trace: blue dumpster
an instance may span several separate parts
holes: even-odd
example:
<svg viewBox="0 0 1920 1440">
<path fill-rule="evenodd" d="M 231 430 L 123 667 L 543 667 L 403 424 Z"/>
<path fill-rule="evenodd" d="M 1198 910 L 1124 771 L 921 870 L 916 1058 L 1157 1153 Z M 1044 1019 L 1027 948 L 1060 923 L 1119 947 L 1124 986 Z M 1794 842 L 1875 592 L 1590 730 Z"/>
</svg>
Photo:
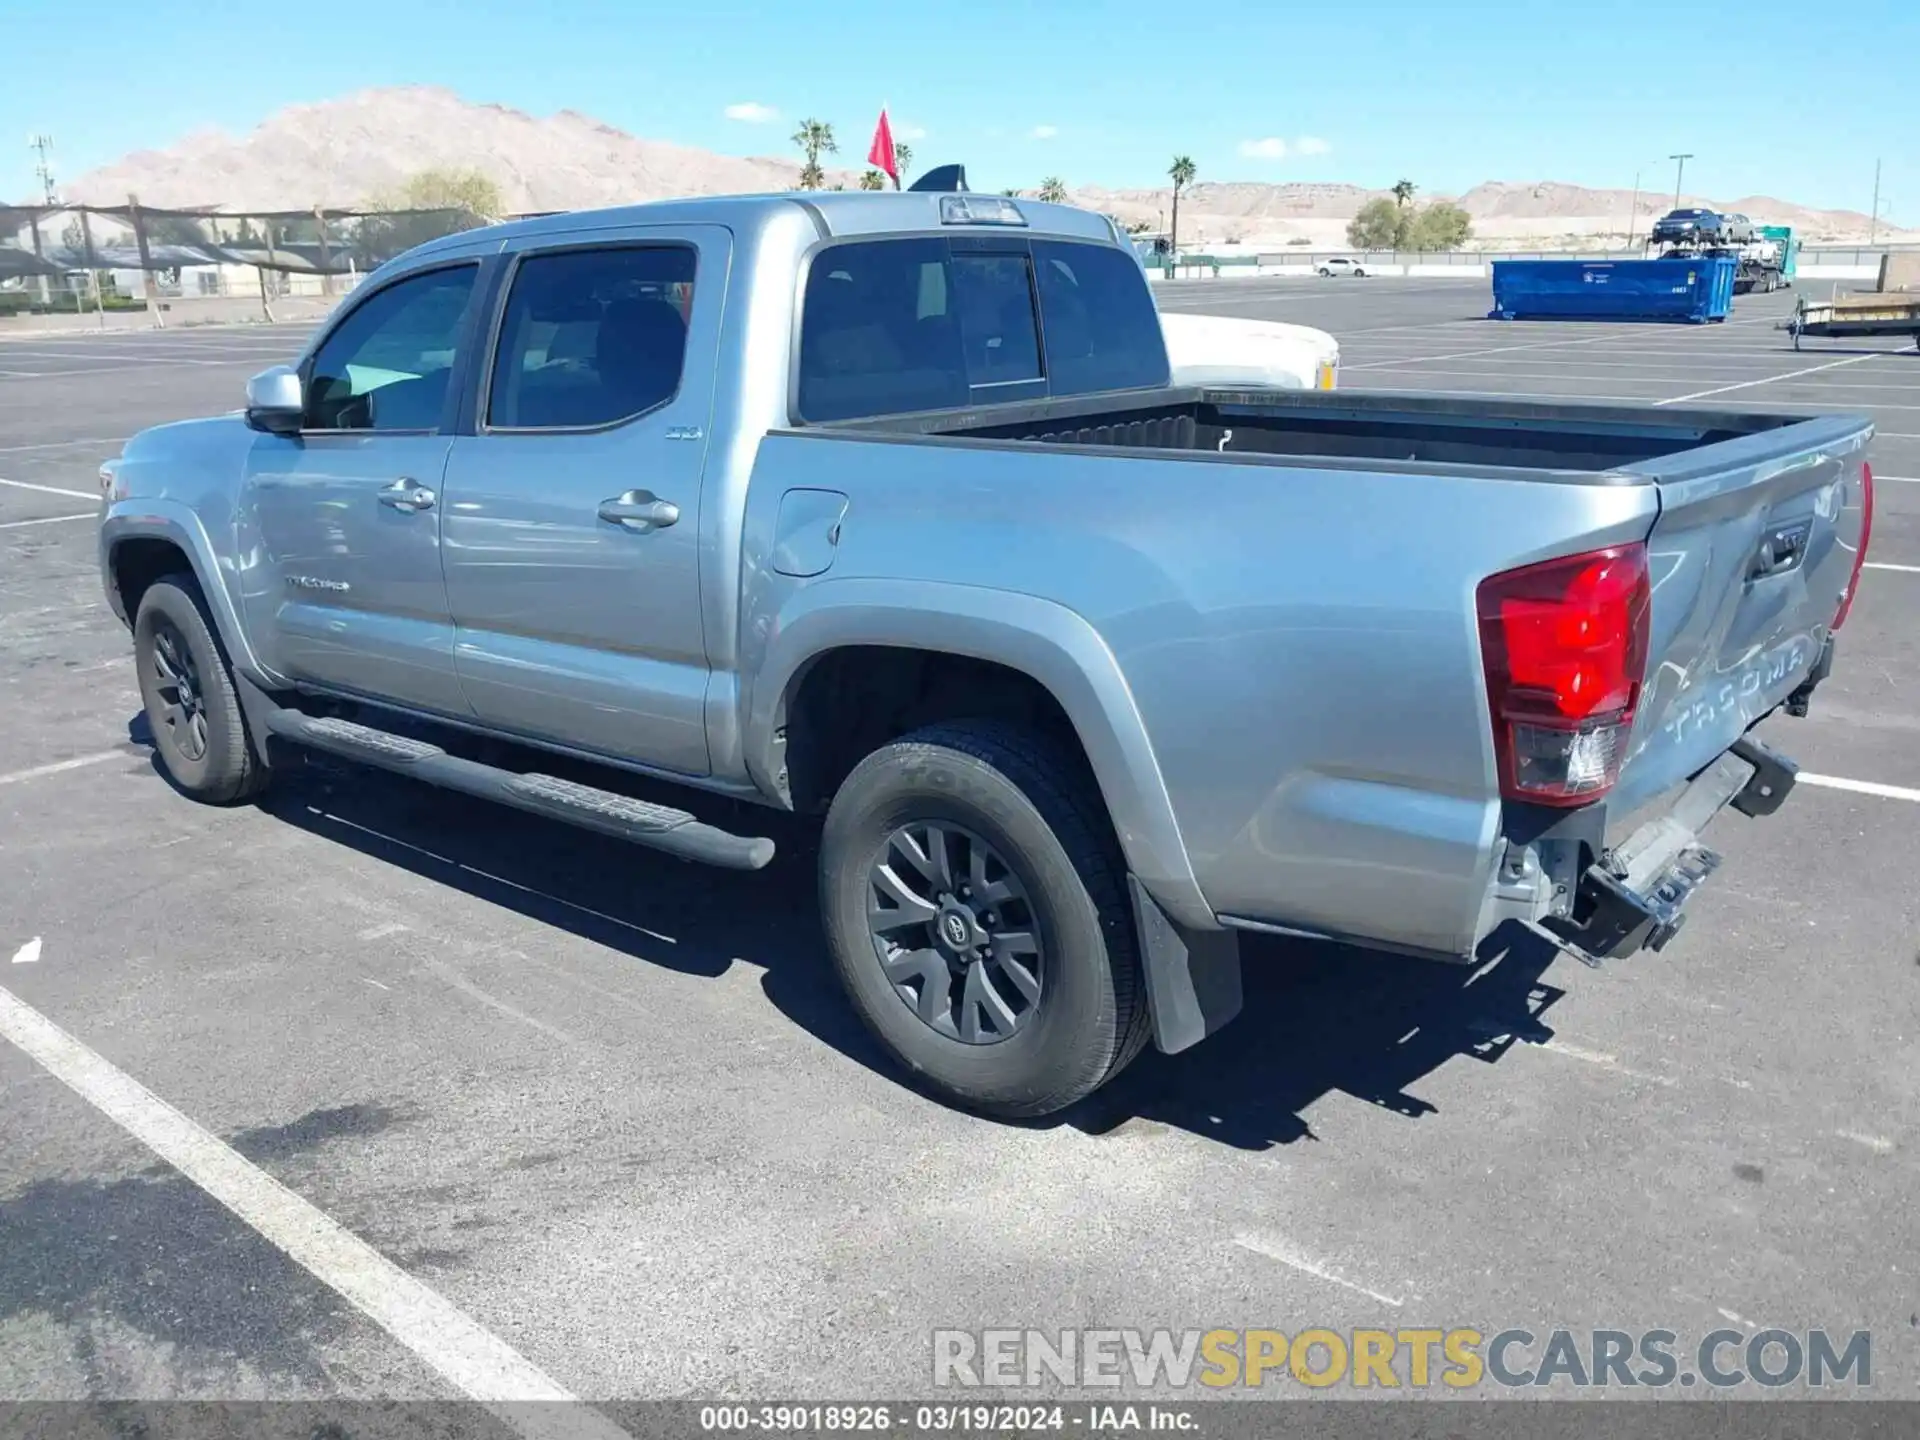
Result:
<svg viewBox="0 0 1920 1440">
<path fill-rule="evenodd" d="M 1701 323 L 1725 320 L 1730 312 L 1738 261 L 1729 255 L 1696 258 L 1610 261 L 1494 261 L 1492 282 L 1494 306 L 1488 318 L 1511 320 L 1519 318 L 1661 320 Z"/>
</svg>

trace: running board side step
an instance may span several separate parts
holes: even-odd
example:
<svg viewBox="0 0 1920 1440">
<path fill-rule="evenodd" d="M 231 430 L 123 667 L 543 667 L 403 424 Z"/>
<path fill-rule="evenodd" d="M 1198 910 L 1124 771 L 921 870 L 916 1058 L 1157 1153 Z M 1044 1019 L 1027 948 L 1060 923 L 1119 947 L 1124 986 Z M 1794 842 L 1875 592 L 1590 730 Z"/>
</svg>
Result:
<svg viewBox="0 0 1920 1440">
<path fill-rule="evenodd" d="M 658 850 L 683 859 L 738 870 L 758 870 L 771 862 L 775 845 L 770 838 L 738 836 L 698 822 L 690 813 L 555 777 L 512 772 L 453 755 L 430 743 L 332 717 L 315 717 L 288 708 L 272 708 L 259 717 L 269 732 L 293 743 Z"/>
</svg>

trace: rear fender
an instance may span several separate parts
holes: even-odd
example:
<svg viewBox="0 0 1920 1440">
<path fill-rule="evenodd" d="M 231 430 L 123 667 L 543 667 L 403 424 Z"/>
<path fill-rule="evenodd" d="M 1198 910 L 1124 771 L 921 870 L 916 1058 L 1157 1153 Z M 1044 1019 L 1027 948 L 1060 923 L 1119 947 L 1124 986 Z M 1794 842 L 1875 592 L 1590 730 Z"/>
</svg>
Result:
<svg viewBox="0 0 1920 1440">
<path fill-rule="evenodd" d="M 745 702 L 744 755 L 747 770 L 764 794 L 779 794 L 776 732 L 784 722 L 786 702 L 813 659 L 843 646 L 897 646 L 975 658 L 1020 670 L 1047 689 L 1072 723 L 1091 764 L 1130 870 L 1174 920 L 1197 931 L 1220 928 L 1197 884 L 1149 738 L 1118 663 L 1102 638 L 1083 617 L 1061 605 L 1037 597 L 971 586 L 881 579 L 826 580 L 800 589 L 767 628 L 758 656 L 750 639 L 745 673 L 753 677 Z"/>
<path fill-rule="evenodd" d="M 228 576 L 198 514 L 185 504 L 160 498 L 123 500 L 112 505 L 100 525 L 99 550 L 104 584 L 115 612 L 130 626 L 134 617 L 126 607 L 115 576 L 114 555 L 118 547 L 133 540 L 164 540 L 182 552 L 205 598 L 219 636 L 236 669 L 255 683 L 269 687 L 275 684 L 272 676 L 261 666 L 242 625 L 228 583 Z"/>
</svg>

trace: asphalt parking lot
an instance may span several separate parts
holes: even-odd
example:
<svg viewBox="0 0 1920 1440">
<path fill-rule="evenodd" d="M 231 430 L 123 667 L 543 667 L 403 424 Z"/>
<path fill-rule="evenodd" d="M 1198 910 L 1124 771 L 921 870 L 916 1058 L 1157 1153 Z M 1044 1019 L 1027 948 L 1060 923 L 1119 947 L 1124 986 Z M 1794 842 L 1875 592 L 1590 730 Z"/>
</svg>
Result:
<svg viewBox="0 0 1920 1440">
<path fill-rule="evenodd" d="M 212 811 L 181 800 L 156 774 L 143 741 L 127 638 L 101 600 L 89 520 L 96 466 L 141 425 L 236 407 L 245 376 L 297 348 L 299 326 L 0 341 L 0 987 L 273 1180 L 567 1392 L 591 1400 L 692 1396 L 838 1399 L 926 1394 L 934 1327 L 1582 1327 L 1872 1330 L 1875 1393 L 1912 1398 L 1920 1127 L 1920 743 L 1920 356 L 1835 347 L 1796 354 L 1774 328 L 1792 296 L 1744 298 L 1725 326 L 1489 323 L 1485 282 L 1381 280 L 1178 283 L 1162 305 L 1316 324 L 1342 341 L 1342 385 L 1868 412 L 1879 424 L 1873 564 L 1811 718 L 1769 721 L 1768 735 L 1817 776 L 1769 821 L 1725 817 L 1713 834 L 1727 858 L 1674 946 L 1595 973 L 1564 960 L 1468 973 L 1342 949 L 1265 942 L 1249 950 L 1247 1013 L 1223 1034 L 1178 1057 L 1152 1055 L 1056 1124 L 1010 1128 L 948 1112 L 897 1084 L 844 1008 L 826 970 L 804 839 L 757 877 L 707 871 L 386 776 L 318 766 L 289 773 L 260 807 Z M 387 1325 L 301 1268 L 273 1229 L 244 1221 L 12 1044 L 0 1051 L 0 1399 L 432 1397 L 458 1393 Z"/>
</svg>

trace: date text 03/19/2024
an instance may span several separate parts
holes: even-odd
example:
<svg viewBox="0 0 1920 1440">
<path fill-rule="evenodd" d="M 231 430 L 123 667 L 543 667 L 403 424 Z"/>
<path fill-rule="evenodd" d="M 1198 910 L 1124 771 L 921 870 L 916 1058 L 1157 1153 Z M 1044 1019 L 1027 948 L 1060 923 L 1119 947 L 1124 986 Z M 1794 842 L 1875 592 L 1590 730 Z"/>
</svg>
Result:
<svg viewBox="0 0 1920 1440">
<path fill-rule="evenodd" d="M 1189 1434 L 1198 1430 L 1198 1420 L 1189 1407 L 1160 1404 L 1107 1403 L 1070 1405 L 957 1403 L 913 1405 L 837 1404 L 714 1405 L 700 1407 L 700 1429 L 716 1433 L 911 1433 L 915 1434 L 1065 1432 L 1104 1434 L 1140 1431 Z"/>
</svg>

